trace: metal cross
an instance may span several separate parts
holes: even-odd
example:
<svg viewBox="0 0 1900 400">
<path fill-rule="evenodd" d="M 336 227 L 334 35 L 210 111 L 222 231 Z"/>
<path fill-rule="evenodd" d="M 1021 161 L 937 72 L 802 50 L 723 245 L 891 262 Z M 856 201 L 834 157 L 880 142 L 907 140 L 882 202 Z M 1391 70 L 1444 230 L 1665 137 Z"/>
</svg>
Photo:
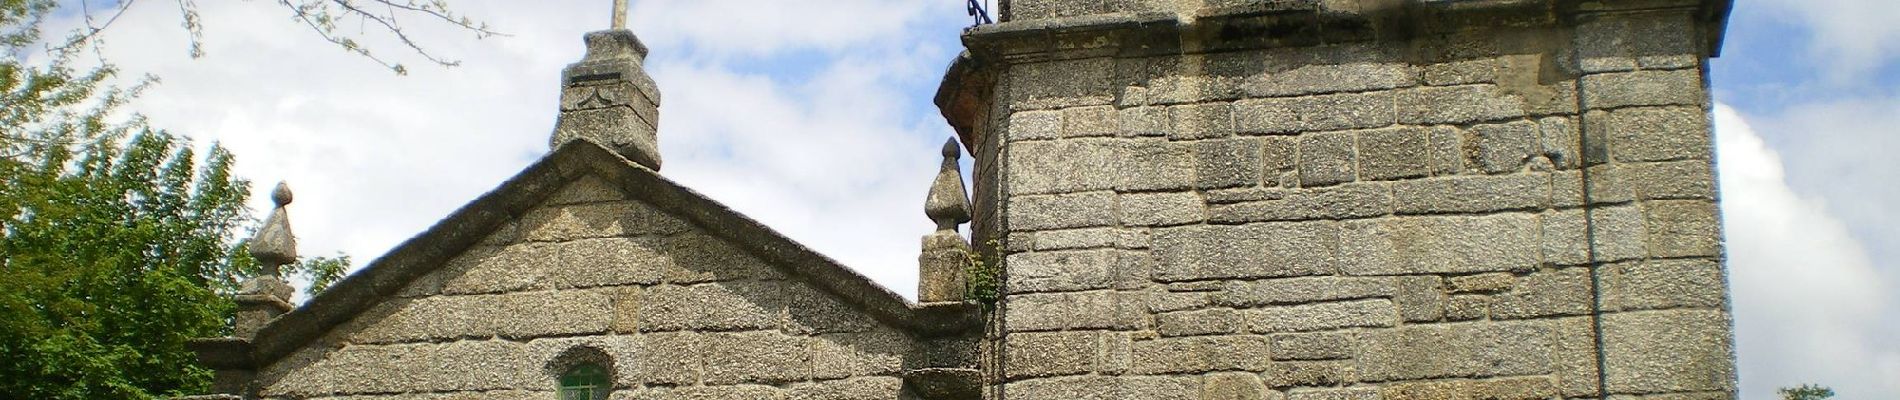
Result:
<svg viewBox="0 0 1900 400">
<path fill-rule="evenodd" d="M 625 29 L 626 27 L 625 21 L 627 10 L 627 0 L 613 0 L 612 25 L 612 29 Z"/>
</svg>

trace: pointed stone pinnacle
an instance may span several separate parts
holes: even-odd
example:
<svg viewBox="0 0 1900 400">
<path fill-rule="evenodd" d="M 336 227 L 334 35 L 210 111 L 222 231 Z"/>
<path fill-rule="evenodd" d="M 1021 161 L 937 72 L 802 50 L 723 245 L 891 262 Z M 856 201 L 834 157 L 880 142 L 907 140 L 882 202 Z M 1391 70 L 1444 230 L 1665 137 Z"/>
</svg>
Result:
<svg viewBox="0 0 1900 400">
<path fill-rule="evenodd" d="M 293 196 L 287 184 L 280 182 L 271 193 L 275 206 L 270 214 L 251 240 L 248 247 L 250 255 L 262 266 L 264 276 L 273 277 L 277 275 L 280 266 L 296 262 L 297 257 L 295 237 L 291 229 L 285 207 L 293 200 Z"/>
<path fill-rule="evenodd" d="M 969 204 L 957 163 L 960 156 L 959 144 L 954 137 L 944 143 L 942 153 L 944 157 L 938 173 L 931 187 L 925 204 L 927 216 L 936 223 L 939 231 L 955 231 L 957 225 L 971 220 Z"/>
</svg>

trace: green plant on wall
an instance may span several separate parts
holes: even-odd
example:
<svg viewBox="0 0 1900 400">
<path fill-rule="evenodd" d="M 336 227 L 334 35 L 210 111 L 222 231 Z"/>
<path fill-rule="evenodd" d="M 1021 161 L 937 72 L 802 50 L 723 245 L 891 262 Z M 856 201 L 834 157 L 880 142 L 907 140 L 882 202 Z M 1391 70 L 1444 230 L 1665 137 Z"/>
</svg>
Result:
<svg viewBox="0 0 1900 400">
<path fill-rule="evenodd" d="M 978 254 L 985 252 L 979 251 L 969 254 L 968 270 L 966 272 L 966 299 L 977 302 L 987 309 L 993 307 L 999 296 L 1000 279 L 1001 271 L 1000 264 Z M 997 240 L 992 239 L 986 243 L 988 249 L 996 249 L 1000 247 Z"/>
</svg>

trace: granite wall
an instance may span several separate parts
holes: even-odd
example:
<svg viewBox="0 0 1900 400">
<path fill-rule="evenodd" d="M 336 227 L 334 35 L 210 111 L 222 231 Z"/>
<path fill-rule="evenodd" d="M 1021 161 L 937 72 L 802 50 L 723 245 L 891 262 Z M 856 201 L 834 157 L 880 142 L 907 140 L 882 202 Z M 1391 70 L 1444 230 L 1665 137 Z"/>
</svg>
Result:
<svg viewBox="0 0 1900 400">
<path fill-rule="evenodd" d="M 995 237 L 1006 275 L 988 397 L 1013 399 L 1177 398 L 1370 399 L 1733 398 L 1732 340 L 1714 182 L 1706 63 L 1712 48 L 1706 1 L 1599 2 L 1509 1 L 1425 2 L 1368 1 L 1184 2 L 1006 1 L 1012 21 L 967 32 L 974 56 L 995 73 L 992 99 L 975 136 L 980 237 Z M 1155 9 L 1096 10 L 1124 2 Z"/>
</svg>

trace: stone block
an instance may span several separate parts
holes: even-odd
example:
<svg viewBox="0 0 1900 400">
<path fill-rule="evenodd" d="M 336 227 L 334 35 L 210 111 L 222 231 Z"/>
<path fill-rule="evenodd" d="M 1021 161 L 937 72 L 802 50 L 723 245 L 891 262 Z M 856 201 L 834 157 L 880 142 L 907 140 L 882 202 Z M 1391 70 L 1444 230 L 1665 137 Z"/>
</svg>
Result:
<svg viewBox="0 0 1900 400">
<path fill-rule="evenodd" d="M 1197 223 L 1205 219 L 1206 207 L 1200 196 L 1193 192 L 1167 192 L 1165 193 L 1136 193 L 1122 194 L 1120 198 L 1120 211 L 1121 223 L 1125 226 L 1164 226 Z"/>
<path fill-rule="evenodd" d="M 1119 136 L 1128 137 L 1153 137 L 1166 136 L 1171 127 L 1167 107 L 1153 106 L 1140 106 L 1120 109 L 1117 113 L 1121 131 Z"/>
<path fill-rule="evenodd" d="M 1030 399 L 1056 399 L 1101 400 L 1119 399 L 1122 391 L 1120 385 L 1123 378 L 1107 376 L 1091 375 L 1093 376 L 1070 376 L 1019 380 L 1011 381 L 1005 385 L 1004 390 L 1012 396 Z M 1191 396 L 1182 395 L 1170 398 L 1177 399 L 1191 399 Z"/>
<path fill-rule="evenodd" d="M 640 335 L 643 339 L 642 346 L 633 361 L 635 376 L 642 377 L 642 383 L 649 385 L 691 385 L 698 384 L 702 367 L 702 347 L 707 343 L 701 334 L 690 332 L 662 332 Z"/>
<path fill-rule="evenodd" d="M 1133 342 L 1133 367 L 1129 372 L 1145 375 L 1170 374 L 1194 374 L 1216 371 L 1262 371 L 1266 365 L 1266 358 L 1260 355 L 1268 354 L 1269 344 L 1265 336 L 1240 335 L 1236 336 L 1202 336 L 1138 340 Z"/>
<path fill-rule="evenodd" d="M 1400 92 L 1396 99 L 1398 113 L 1397 118 L 1399 124 L 1429 125 L 1434 124 L 1464 124 L 1520 118 L 1526 115 L 1525 105 L 1521 98 L 1503 91 L 1496 86 L 1487 84 L 1439 87 L 1419 87 Z"/>
<path fill-rule="evenodd" d="M 1007 130 L 1009 141 L 1054 139 L 1062 136 L 1062 114 L 1057 111 L 1023 111 L 1010 114 Z"/>
<path fill-rule="evenodd" d="M 1382 277 L 1347 277 L 1319 276 L 1272 279 L 1252 281 L 1227 281 L 1225 288 L 1212 297 L 1215 304 L 1232 307 L 1255 307 L 1269 305 L 1284 305 L 1339 300 L 1359 299 L 1377 297 L 1391 297 L 1396 289 L 1393 280 Z"/>
<path fill-rule="evenodd" d="M 1444 282 L 1440 277 L 1431 275 L 1397 276 L 1394 281 L 1396 287 L 1393 299 L 1399 310 L 1401 318 L 1407 322 L 1435 321 L 1444 317 L 1447 308 Z"/>
<path fill-rule="evenodd" d="M 1409 325 L 1392 329 L 1361 331 L 1359 354 L 1356 358 L 1361 380 L 1372 382 L 1463 377 L 1479 377 L 1547 374 L 1552 371 L 1552 347 L 1556 340 L 1554 331 L 1546 322 L 1529 321 L 1505 323 L 1473 323 Z"/>
<path fill-rule="evenodd" d="M 1698 36 L 1688 14 L 1683 12 L 1642 12 L 1599 16 L 1583 21 L 1577 26 L 1576 37 L 1580 67 L 1587 72 L 1626 71 L 1641 66 L 1655 69 L 1656 60 L 1676 58 L 1691 58 L 1686 66 L 1692 66 L 1701 59 L 1696 40 Z"/>
<path fill-rule="evenodd" d="M 1008 92 L 1005 96 L 1011 110 L 1030 110 L 1112 104 L 1114 100 L 1114 92 L 1111 77 L 1116 69 L 1114 58 L 1099 57 L 1091 58 L 1015 64 L 1011 65 L 1006 75 Z"/>
<path fill-rule="evenodd" d="M 522 216 L 520 234 L 525 241 L 567 241 L 590 238 L 642 236 L 647 235 L 668 235 L 684 232 L 690 229 L 687 223 L 648 205 L 633 201 L 617 201 L 612 202 L 536 208 Z"/>
<path fill-rule="evenodd" d="M 1543 215 L 1543 250 L 1546 262 L 1557 265 L 1582 265 L 1592 261 L 1603 262 L 1640 258 L 1647 254 L 1644 245 L 1645 231 L 1641 211 L 1636 206 L 1617 206 L 1584 210 L 1578 209 L 1549 212 Z"/>
<path fill-rule="evenodd" d="M 1118 386 L 1111 389 L 1115 399 L 1149 399 L 1188 400 L 1195 399 L 1200 392 L 1200 386 L 1197 379 L 1190 377 L 1170 377 L 1141 376 L 1121 378 Z M 1046 397 L 1067 399 L 1074 397 Z"/>
<path fill-rule="evenodd" d="M 1107 105 L 1070 108 L 1061 111 L 1062 127 L 1060 136 L 1067 137 L 1116 136 L 1120 131 L 1118 113 L 1114 106 Z"/>
<path fill-rule="evenodd" d="M 729 281 L 743 279 L 776 280 L 785 278 L 784 272 L 777 267 L 769 265 L 723 239 L 709 235 L 695 233 L 664 238 L 667 248 L 666 253 L 672 257 L 672 262 L 661 264 L 667 268 L 662 271 L 662 280 L 669 283 L 685 285 L 707 282 Z"/>
<path fill-rule="evenodd" d="M 1209 210 L 1209 220 L 1218 223 L 1242 223 L 1253 222 L 1364 218 L 1391 214 L 1393 207 L 1391 190 L 1383 183 L 1349 183 L 1336 186 L 1306 189 L 1282 191 L 1283 195 L 1276 199 L 1213 206 Z"/>
<path fill-rule="evenodd" d="M 404 296 L 426 296 L 438 294 L 490 294 L 526 290 L 541 282 L 550 268 L 549 261 L 555 259 L 559 249 L 556 244 L 527 242 L 504 246 L 489 246 L 473 247 L 452 259 L 439 269 L 411 283 L 404 291 Z"/>
<path fill-rule="evenodd" d="M 1295 360 L 1319 360 L 1348 359 L 1357 353 L 1357 336 L 1342 332 L 1316 332 L 1314 333 L 1299 333 L 1277 334 L 1271 336 L 1272 351 L 1271 358 L 1276 361 Z"/>
<path fill-rule="evenodd" d="M 1691 199 L 1712 200 L 1716 198 L 1716 187 L 1714 175 L 1714 168 L 1709 160 L 1683 160 L 1685 161 L 1619 164 L 1619 170 L 1629 177 L 1628 182 L 1638 198 L 1646 200 L 1666 200 Z"/>
<path fill-rule="evenodd" d="M 1584 315 L 1590 313 L 1595 299 L 1589 270 L 1585 268 L 1568 268 L 1553 270 L 1543 270 L 1526 275 L 1517 280 L 1517 286 L 1510 291 L 1493 296 L 1490 313 L 1492 319 L 1515 319 L 1570 315 Z"/>
<path fill-rule="evenodd" d="M 608 202 L 627 199 L 626 195 L 613 184 L 593 175 L 586 175 L 567 184 L 543 201 L 542 206 L 582 204 Z"/>
<path fill-rule="evenodd" d="M 1652 70 L 1591 74 L 1581 77 L 1584 106 L 1593 110 L 1607 109 L 1632 106 L 1652 106 L 1675 105 L 1702 106 L 1708 99 L 1705 83 L 1699 69 L 1683 69 L 1679 70 Z"/>
<path fill-rule="evenodd" d="M 664 253 L 666 249 L 664 242 L 650 238 L 602 238 L 581 240 L 557 244 L 558 265 L 546 267 L 545 282 L 544 286 L 557 289 L 631 285 L 651 285 L 659 282 L 663 272 L 672 266 L 671 257 Z M 511 267 L 519 269 L 530 269 L 518 264 Z M 545 263 L 548 259 L 538 259 L 534 263 Z"/>
<path fill-rule="evenodd" d="M 1349 385 L 1359 381 L 1359 369 L 1349 361 L 1330 361 L 1277 361 L 1270 364 L 1267 371 L 1262 374 L 1264 383 L 1273 388 L 1316 387 L 1324 387 Z"/>
<path fill-rule="evenodd" d="M 1162 337 L 1183 336 L 1192 336 L 1233 333 L 1238 329 L 1239 319 L 1234 310 L 1225 308 L 1215 308 L 1202 310 L 1162 313 L 1154 316 L 1156 330 Z"/>
<path fill-rule="evenodd" d="M 1299 112 L 1300 120 L 1300 131 L 1307 132 L 1336 131 L 1340 130 L 1378 128 L 1392 125 L 1396 121 L 1395 96 L 1390 92 L 1371 92 L 1322 95 L 1289 99 L 1290 106 Z"/>
<path fill-rule="evenodd" d="M 1196 163 L 1194 175 L 1197 179 L 1196 187 L 1203 189 L 1214 189 L 1257 185 L 1261 182 L 1262 144 L 1260 140 L 1252 138 L 1237 138 L 1231 139 L 1198 141 L 1192 144 Z"/>
<path fill-rule="evenodd" d="M 1552 168 L 1561 169 L 1574 169 L 1580 167 L 1582 162 L 1581 145 L 1581 135 L 1575 117 L 1564 116 L 1562 117 L 1546 117 L 1537 120 L 1537 128 L 1541 150 L 1539 156 L 1550 163 Z"/>
<path fill-rule="evenodd" d="M 1626 203 L 1635 200 L 1635 193 L 1631 182 L 1632 178 L 1622 164 L 1604 164 L 1589 167 L 1584 171 L 1558 171 L 1552 173 L 1552 204 L 1556 207 L 1575 207 L 1584 205 L 1587 194 L 1588 204 L 1594 205 Z"/>
<path fill-rule="evenodd" d="M 1450 296 L 1446 304 L 1444 315 L 1444 319 L 1448 321 L 1471 321 L 1485 318 L 1489 315 L 1492 302 L 1491 296 L 1478 294 L 1461 294 Z"/>
<path fill-rule="evenodd" d="M 893 376 L 903 371 L 906 360 L 919 355 L 912 351 L 921 345 L 913 343 L 904 333 L 888 331 L 872 331 L 851 333 L 831 333 L 812 336 L 813 340 L 809 340 L 812 361 L 810 367 L 813 379 L 835 379 L 866 376 Z"/>
<path fill-rule="evenodd" d="M 863 377 L 857 378 L 800 383 L 791 385 L 786 392 L 785 400 L 875 400 L 899 398 L 903 396 L 903 379 L 894 377 Z"/>
<path fill-rule="evenodd" d="M 1235 132 L 1234 109 L 1233 103 L 1217 103 L 1188 104 L 1169 107 L 1171 132 L 1167 136 L 1173 140 L 1192 140 L 1233 136 Z"/>
<path fill-rule="evenodd" d="M 1496 79 L 1499 60 L 1495 58 L 1477 58 L 1473 59 L 1433 63 L 1421 67 L 1422 76 L 1426 85 L 1439 86 L 1446 86 L 1483 83 L 1494 83 Z"/>
<path fill-rule="evenodd" d="M 1522 171 L 1527 163 L 1543 156 L 1539 127 L 1536 123 L 1528 121 L 1512 121 L 1507 123 L 1475 125 L 1468 130 L 1464 145 L 1471 164 L 1487 173 L 1494 174 L 1517 172 Z"/>
<path fill-rule="evenodd" d="M 1363 131 L 1358 132 L 1358 145 L 1359 177 L 1363 180 L 1389 180 L 1421 177 L 1430 174 L 1430 138 L 1426 129 L 1414 127 L 1402 127 L 1387 129 Z"/>
<path fill-rule="evenodd" d="M 362 343 L 387 343 L 433 341 L 470 337 L 501 337 L 518 339 L 608 332 L 613 322 L 611 289 L 592 290 L 546 291 L 492 295 L 440 296 L 386 303 L 363 317 L 351 322 L 354 332 L 350 337 L 352 341 Z"/>
<path fill-rule="evenodd" d="M 1255 99 L 1236 101 L 1234 106 L 1235 127 L 1240 134 L 1255 134 L 1278 135 L 1300 133 L 1304 128 L 1300 112 L 1289 99 Z"/>
<path fill-rule="evenodd" d="M 1098 191 L 1070 194 L 1048 195 L 1028 195 L 1011 197 L 1008 211 L 1011 229 L 1021 231 L 1111 226 L 1116 223 L 1115 193 L 1107 191 Z"/>
<path fill-rule="evenodd" d="M 1356 177 L 1356 159 L 1354 145 L 1354 136 L 1348 132 L 1335 133 L 1309 133 L 1300 136 L 1298 168 L 1301 186 L 1306 187 L 1323 186 L 1353 181 Z"/>
<path fill-rule="evenodd" d="M 1721 254 L 1720 241 L 1719 211 L 1713 202 L 1694 200 L 1659 200 L 1644 203 L 1644 208 L 1650 255 L 1654 257 L 1713 257 Z"/>
<path fill-rule="evenodd" d="M 1256 374 L 1241 372 L 1223 372 L 1210 374 L 1203 378 L 1203 385 L 1200 400 L 1259 400 L 1267 398 L 1269 392 Z"/>
<path fill-rule="evenodd" d="M 1158 228 L 1154 230 L 1154 246 L 1157 259 L 1156 279 L 1162 281 L 1187 281 L 1220 278 L 1255 278 L 1301 276 L 1325 274 L 1334 270 L 1333 254 L 1337 248 L 1339 229 L 1335 222 L 1316 221 L 1312 222 L 1280 222 L 1227 226 L 1223 225 Z"/>
<path fill-rule="evenodd" d="M 1611 144 L 1611 153 L 1618 162 L 1666 161 L 1688 159 L 1709 159 L 1712 153 L 1710 115 L 1700 106 L 1676 106 L 1672 107 L 1642 107 L 1614 110 L 1604 125 Z"/>
<path fill-rule="evenodd" d="M 1467 169 L 1466 158 L 1464 150 L 1464 132 L 1455 127 L 1447 126 L 1433 126 L 1426 129 L 1429 136 L 1429 147 L 1421 150 L 1428 154 L 1429 170 L 1433 176 L 1445 176 L 1463 173 Z"/>
<path fill-rule="evenodd" d="M 1551 196 L 1550 176 L 1542 173 L 1521 173 L 1512 175 L 1474 176 L 1460 176 L 1402 181 L 1392 183 L 1396 211 L 1401 214 L 1483 213 L 1519 210 L 1535 210 L 1549 207 Z"/>
<path fill-rule="evenodd" d="M 1735 381 L 1731 327 L 1732 323 L 1728 314 L 1718 310 L 1671 310 L 1616 313 L 1602 316 L 1604 374 L 1608 392 L 1619 394 L 1638 394 L 1695 391 L 1733 391 Z"/>
<path fill-rule="evenodd" d="M 1195 157 L 1195 147 L 1187 144 L 1172 142 L 1161 139 L 1138 139 L 1123 142 L 1120 176 L 1116 180 L 1115 188 L 1122 191 L 1164 191 L 1189 189 L 1195 185 L 1198 166 Z"/>
<path fill-rule="evenodd" d="M 1118 297 L 1112 291 L 1091 291 L 1087 292 L 1037 293 L 1011 295 L 1009 317 L 1005 321 L 1005 329 L 1012 332 L 1087 329 L 1105 329 L 1117 326 L 1117 310 L 1120 306 Z"/>
<path fill-rule="evenodd" d="M 785 390 L 774 386 L 751 384 L 734 385 L 675 387 L 658 387 L 632 390 L 626 397 L 615 396 L 613 400 L 705 400 L 728 399 L 767 399 L 772 400 L 783 399 L 786 394 Z"/>
<path fill-rule="evenodd" d="M 1424 217 L 1396 218 L 1342 222 L 1340 230 L 1340 271 L 1349 275 L 1389 275 L 1431 273 L 1471 273 L 1530 269 L 1538 264 L 1539 243 L 1537 218 L 1527 214 L 1496 214 L 1481 216 Z"/>
<path fill-rule="evenodd" d="M 881 326 L 876 320 L 856 306 L 845 302 L 836 296 L 810 285 L 790 283 L 779 286 L 784 297 L 787 311 L 780 318 L 780 329 L 789 333 L 814 334 L 873 331 Z"/>
<path fill-rule="evenodd" d="M 1695 308 L 1718 309 L 1724 308 L 1726 298 L 1724 278 L 1720 264 L 1713 260 L 1657 260 L 1653 261 L 1624 263 L 1605 266 L 1602 278 L 1602 299 L 1605 309 L 1622 311 L 1635 310 L 1680 308 Z"/>
<path fill-rule="evenodd" d="M 1298 169 L 1298 145 L 1299 141 L 1297 137 L 1277 136 L 1262 138 L 1261 178 L 1263 186 L 1270 188 L 1291 188 L 1299 186 Z"/>
<path fill-rule="evenodd" d="M 1105 248 L 1114 246 L 1119 235 L 1117 228 L 1099 227 L 1043 231 L 1037 232 L 1034 238 L 1033 249 L 1040 251 L 1097 248 Z"/>
<path fill-rule="evenodd" d="M 1120 150 L 1124 147 L 1119 140 L 1110 139 L 1087 138 L 1055 141 L 1038 141 L 1013 144 L 1004 155 L 1011 171 L 1007 178 L 1011 195 L 1077 192 L 1111 189 L 1120 177 L 1121 155 Z"/>
<path fill-rule="evenodd" d="M 1073 332 L 1038 332 L 1009 334 L 1004 342 L 1007 367 L 1004 372 L 1012 379 L 1030 377 L 1073 375 L 1095 371 L 1098 367 L 1098 356 L 1103 333 L 1094 331 Z"/>
<path fill-rule="evenodd" d="M 1005 258 L 1005 267 L 1009 272 L 1003 289 L 1010 293 L 1093 290 L 1109 288 L 1113 282 L 1121 253 L 1115 250 L 1099 249 L 1093 250 L 1056 251 L 1011 254 Z"/>
<path fill-rule="evenodd" d="M 1353 387 L 1351 388 L 1307 389 L 1298 389 L 1290 391 L 1287 397 L 1288 400 L 1381 400 L 1378 388 L 1370 387 Z"/>
<path fill-rule="evenodd" d="M 1564 397 L 1571 398 L 1597 396 L 1598 374 L 1598 357 L 1595 328 L 1592 316 L 1556 319 L 1551 323 L 1557 334 L 1553 357 L 1558 390 Z"/>
<path fill-rule="evenodd" d="M 1257 74 L 1246 78 L 1240 86 L 1251 97 L 1279 97 L 1342 92 L 1354 92 L 1408 87 L 1417 85 L 1418 69 L 1407 63 L 1354 62 L 1338 64 L 1306 64 L 1286 70 Z"/>
<path fill-rule="evenodd" d="M 639 326 L 643 331 L 650 332 L 689 330 L 714 330 L 725 331 L 755 329 L 768 329 L 777 327 L 777 316 L 786 303 L 778 282 L 724 282 L 688 286 L 662 285 L 646 288 L 640 313 Z"/>
<path fill-rule="evenodd" d="M 704 335 L 702 383 L 708 385 L 724 385 L 745 383 L 773 385 L 810 379 L 812 356 L 809 338 L 790 336 L 774 331 L 714 333 Z"/>
<path fill-rule="evenodd" d="M 1249 332 L 1262 333 L 1275 333 L 1317 331 L 1359 327 L 1390 327 L 1397 324 L 1398 315 L 1391 301 L 1386 299 L 1367 299 L 1363 300 L 1318 303 L 1290 306 L 1275 306 L 1241 311 Z"/>
<path fill-rule="evenodd" d="M 1149 313 L 1160 313 L 1205 308 L 1212 304 L 1209 292 L 1180 292 L 1159 291 L 1148 293 L 1145 297 Z"/>
</svg>

